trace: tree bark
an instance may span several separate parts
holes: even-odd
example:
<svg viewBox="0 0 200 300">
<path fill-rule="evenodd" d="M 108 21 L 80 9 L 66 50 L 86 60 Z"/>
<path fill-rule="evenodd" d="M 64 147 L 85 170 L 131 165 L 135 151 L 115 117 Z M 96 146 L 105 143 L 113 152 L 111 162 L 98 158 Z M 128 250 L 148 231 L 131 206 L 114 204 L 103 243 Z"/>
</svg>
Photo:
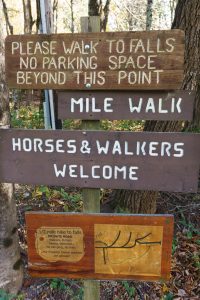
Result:
<svg viewBox="0 0 200 300">
<path fill-rule="evenodd" d="M 99 16 L 99 9 L 101 4 L 101 0 L 89 0 L 88 7 L 88 15 L 91 16 Z"/>
<path fill-rule="evenodd" d="M 70 4 L 71 16 L 71 32 L 74 33 L 74 0 L 70 0 Z"/>
<path fill-rule="evenodd" d="M 8 14 L 8 12 L 6 4 L 4 0 L 2 0 L 3 10 L 4 15 L 6 23 L 6 28 L 8 36 L 9 34 L 13 34 L 13 27 L 10 22 Z"/>
<path fill-rule="evenodd" d="M 169 2 L 170 8 L 171 22 L 172 24 L 173 21 L 175 9 L 177 4 L 177 0 L 170 0 Z"/>
<path fill-rule="evenodd" d="M 108 21 L 109 12 L 110 4 L 111 0 L 107 0 L 105 5 L 103 9 L 103 17 L 101 21 L 101 30 L 105 32 L 106 30 L 107 25 Z"/>
<path fill-rule="evenodd" d="M 3 289 L 8 292 L 16 294 L 20 288 L 22 283 L 23 273 L 21 263 L 19 247 L 17 229 L 16 205 L 15 200 L 13 196 L 13 185 L 6 183 L 0 183 L 0 271 L 0 289 Z M 8 128 L 10 123 L 9 104 L 9 97 L 8 90 L 5 83 L 4 56 L 4 54 L 1 33 L 0 36 L 0 128 Z"/>
<path fill-rule="evenodd" d="M 37 16 L 35 21 L 36 23 L 36 33 L 39 33 L 41 20 L 40 4 L 40 0 L 36 0 L 36 8 Z"/>
<path fill-rule="evenodd" d="M 199 129 L 200 125 L 200 0 L 193 0 L 189 1 L 185 0 L 179 0 L 176 8 L 174 21 L 171 28 L 179 28 L 185 31 L 185 57 L 184 78 L 182 88 L 186 90 L 195 90 L 196 94 L 194 108 L 194 113 L 192 122 L 186 123 L 185 128 L 191 130 Z"/>
<path fill-rule="evenodd" d="M 146 19 L 146 30 L 150 30 L 152 25 L 152 19 L 153 11 L 152 12 L 153 5 L 153 0 L 147 0 L 147 4 Z"/>
<path fill-rule="evenodd" d="M 31 34 L 32 32 L 32 28 L 34 23 L 33 21 L 31 7 L 31 1 L 29 0 L 22 0 L 23 4 L 24 20 L 24 33 L 27 34 Z"/>
<path fill-rule="evenodd" d="M 57 33 L 57 27 L 58 13 L 58 0 L 54 0 L 53 3 L 53 24 L 54 28 L 53 33 Z M 74 0 L 70 0 L 72 1 Z"/>
<path fill-rule="evenodd" d="M 88 14 L 91 16 L 100 16 L 100 30 L 102 31 L 106 31 L 107 23 L 108 23 L 109 9 L 111 0 L 107 0 L 104 6 L 103 5 L 102 0 L 89 0 L 89 2 L 88 6 L 89 10 Z"/>
<path fill-rule="evenodd" d="M 194 108 L 194 117 L 192 123 L 186 123 L 184 128 L 182 122 L 174 121 L 149 121 L 145 122 L 144 131 L 168 132 L 181 131 L 185 128 L 189 129 L 193 129 L 200 126 L 200 50 L 200 17 L 199 19 L 200 11 L 200 4 L 199 0 L 193 0 L 189 1 L 185 0 L 179 0 L 176 8 L 174 21 L 172 27 L 173 28 L 179 28 L 184 30 L 186 35 L 185 50 L 184 78 L 182 86 L 182 89 L 193 90 L 197 90 Z M 116 190 L 111 193 L 111 199 L 115 199 L 120 206 L 128 208 L 132 213 L 156 213 L 156 201 L 158 194 L 157 192 L 149 191 L 142 191 Z"/>
</svg>

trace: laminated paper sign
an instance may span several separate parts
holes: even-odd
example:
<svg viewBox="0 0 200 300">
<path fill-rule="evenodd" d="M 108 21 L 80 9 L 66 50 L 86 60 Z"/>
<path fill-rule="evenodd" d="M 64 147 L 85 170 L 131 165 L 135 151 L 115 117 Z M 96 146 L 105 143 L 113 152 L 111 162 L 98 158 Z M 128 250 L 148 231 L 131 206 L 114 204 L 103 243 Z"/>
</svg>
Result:
<svg viewBox="0 0 200 300">
<path fill-rule="evenodd" d="M 84 251 L 83 232 L 81 228 L 77 227 L 55 227 L 50 226 L 46 227 L 41 227 L 36 230 L 35 239 L 35 245 L 37 253 L 44 259 L 50 262 L 62 261 L 71 262 L 76 262 L 80 260 L 84 255 Z"/>
</svg>

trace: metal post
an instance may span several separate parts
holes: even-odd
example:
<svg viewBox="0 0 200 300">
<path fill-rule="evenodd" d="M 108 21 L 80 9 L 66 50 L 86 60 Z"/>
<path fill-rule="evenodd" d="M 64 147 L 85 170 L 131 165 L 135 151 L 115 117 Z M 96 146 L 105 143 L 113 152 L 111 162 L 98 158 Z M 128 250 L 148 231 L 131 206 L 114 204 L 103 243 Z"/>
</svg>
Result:
<svg viewBox="0 0 200 300">
<path fill-rule="evenodd" d="M 55 115 L 54 108 L 53 91 L 51 90 L 45 90 L 45 94 L 46 110 L 46 115 L 44 110 L 44 119 L 46 120 L 45 123 L 46 124 L 45 129 L 49 129 L 50 128 L 54 130 L 55 128 Z M 44 0 L 40 0 L 40 4 L 41 20 L 41 32 L 44 34 L 50 34 L 51 32 L 52 25 L 49 18 L 46 17 L 49 16 L 49 10 L 51 10 L 51 2 L 48 2 Z M 49 110 L 50 112 L 48 115 L 48 111 L 47 106 L 49 106 Z"/>
</svg>

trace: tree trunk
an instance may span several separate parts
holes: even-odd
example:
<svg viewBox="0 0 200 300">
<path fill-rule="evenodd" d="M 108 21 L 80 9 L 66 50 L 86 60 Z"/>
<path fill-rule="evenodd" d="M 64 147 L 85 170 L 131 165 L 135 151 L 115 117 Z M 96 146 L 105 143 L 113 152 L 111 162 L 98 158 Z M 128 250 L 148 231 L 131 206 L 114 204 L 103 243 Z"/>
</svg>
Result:
<svg viewBox="0 0 200 300">
<path fill-rule="evenodd" d="M 41 21 L 41 17 L 40 6 L 40 0 L 36 0 L 36 12 L 37 14 L 35 22 L 36 22 L 36 33 L 39 33 Z"/>
<path fill-rule="evenodd" d="M 31 7 L 31 0 L 22 0 L 23 4 L 24 22 L 24 34 L 31 34 L 32 32 L 32 28 L 34 23 L 33 21 Z M 29 106 L 31 104 L 32 96 L 32 90 L 28 90 L 25 92 L 26 102 L 26 106 Z"/>
<path fill-rule="evenodd" d="M 106 31 L 107 23 L 108 23 L 109 9 L 111 0 L 107 0 L 103 8 L 103 5 L 102 0 L 89 0 L 88 9 L 89 7 L 89 13 L 88 11 L 89 16 L 100 16 L 100 25 L 101 31 Z"/>
<path fill-rule="evenodd" d="M 147 4 L 146 19 L 146 30 L 150 30 L 152 25 L 152 14 L 153 14 L 152 10 L 153 4 L 153 0 L 147 0 Z"/>
<path fill-rule="evenodd" d="M 16 294 L 20 288 L 22 283 L 23 273 L 21 263 L 19 247 L 17 229 L 16 205 L 15 200 L 13 196 L 13 185 L 5 183 L 0 183 L 0 271 L 0 289 L 3 289 L 8 292 Z M 9 104 L 9 97 L 8 90 L 5 83 L 4 58 L 3 48 L 2 41 L 2 37 L 0 33 L 0 128 L 8 128 L 10 123 Z"/>
<path fill-rule="evenodd" d="M 91 16 L 99 16 L 99 10 L 101 3 L 101 1 L 97 0 L 89 0 L 88 7 L 88 15 Z"/>
<path fill-rule="evenodd" d="M 185 31 L 185 67 L 184 78 L 182 88 L 186 90 L 195 90 L 196 94 L 194 108 L 194 114 L 192 122 L 190 123 L 187 122 L 185 127 L 188 129 L 195 129 L 200 127 L 200 0 L 193 0 L 189 1 L 185 0 L 179 0 L 176 8 L 174 21 L 171 28 L 179 28 Z"/>
<path fill-rule="evenodd" d="M 57 33 L 57 28 L 58 14 L 58 0 L 54 0 L 53 3 L 53 27 L 54 25 L 53 33 Z M 70 0 L 72 1 L 74 0 Z"/>
<path fill-rule="evenodd" d="M 197 90 L 194 109 L 194 119 L 190 124 L 186 123 L 186 127 L 190 129 L 195 127 L 200 126 L 200 74 L 200 41 L 199 37 L 200 35 L 200 0 L 194 0 L 188 1 L 186 0 L 179 0 L 177 6 L 173 23 L 172 28 L 179 28 L 184 30 L 186 35 L 185 52 L 184 78 L 182 86 L 183 89 Z M 157 192 L 149 191 L 141 191 L 117 190 L 112 192 L 111 199 L 115 199 L 119 205 L 127 208 L 134 213 L 155 213 L 156 209 L 156 201 L 158 194 Z M 144 129 L 145 131 L 168 132 L 180 131 L 183 129 L 182 122 L 174 121 L 146 121 Z"/>
<path fill-rule="evenodd" d="M 70 0 L 70 4 L 71 16 L 71 32 L 74 33 L 74 0 Z"/>
<path fill-rule="evenodd" d="M 31 1 L 29 0 L 22 0 L 23 4 L 24 20 L 24 33 L 27 34 L 31 34 L 32 32 L 32 28 L 34 23 L 33 21 L 31 9 Z"/>
<path fill-rule="evenodd" d="M 170 9 L 171 23 L 173 22 L 174 14 L 177 3 L 177 0 L 171 0 L 169 1 Z"/>
<path fill-rule="evenodd" d="M 4 15 L 6 23 L 6 28 L 8 36 L 9 34 L 13 34 L 13 27 L 10 22 L 8 15 L 8 12 L 6 4 L 4 0 L 2 0 L 3 10 Z"/>
<path fill-rule="evenodd" d="M 103 17 L 101 21 L 101 30 L 105 32 L 106 30 L 107 25 L 108 21 L 109 12 L 110 4 L 111 0 L 107 0 L 105 5 L 103 9 Z"/>
</svg>

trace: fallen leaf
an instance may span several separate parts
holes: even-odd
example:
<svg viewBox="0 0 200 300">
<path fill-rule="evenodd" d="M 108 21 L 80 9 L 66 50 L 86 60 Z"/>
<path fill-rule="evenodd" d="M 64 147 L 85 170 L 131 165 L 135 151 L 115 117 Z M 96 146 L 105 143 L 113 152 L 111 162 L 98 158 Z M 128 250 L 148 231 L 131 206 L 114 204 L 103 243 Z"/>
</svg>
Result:
<svg viewBox="0 0 200 300">
<path fill-rule="evenodd" d="M 183 297 L 187 295 L 188 294 L 184 291 L 186 290 L 180 289 L 178 289 L 178 296 L 179 296 Z"/>
</svg>

